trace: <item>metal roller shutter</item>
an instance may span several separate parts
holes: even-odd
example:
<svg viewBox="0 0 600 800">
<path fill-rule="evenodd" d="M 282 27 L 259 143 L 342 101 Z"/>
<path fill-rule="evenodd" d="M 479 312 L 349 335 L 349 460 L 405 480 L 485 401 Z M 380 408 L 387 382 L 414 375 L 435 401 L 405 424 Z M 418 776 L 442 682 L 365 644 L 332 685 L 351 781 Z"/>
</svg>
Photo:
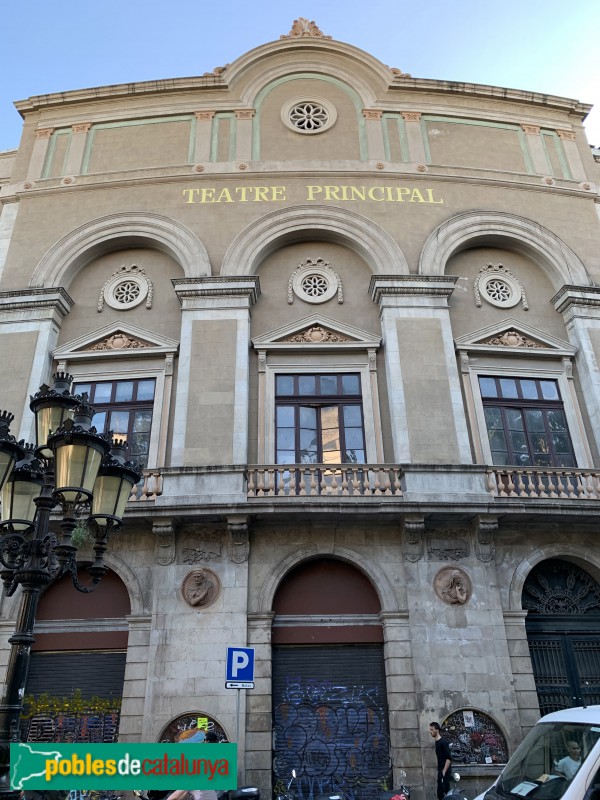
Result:
<svg viewBox="0 0 600 800">
<path fill-rule="evenodd" d="M 321 794 L 339 792 L 354 800 L 377 800 L 380 790 L 391 788 L 391 767 L 387 699 L 382 645 L 347 645 L 343 646 L 281 646 L 273 648 L 273 769 L 275 793 L 290 779 L 292 769 L 298 770 L 298 791 L 303 800 L 311 800 Z"/>
</svg>

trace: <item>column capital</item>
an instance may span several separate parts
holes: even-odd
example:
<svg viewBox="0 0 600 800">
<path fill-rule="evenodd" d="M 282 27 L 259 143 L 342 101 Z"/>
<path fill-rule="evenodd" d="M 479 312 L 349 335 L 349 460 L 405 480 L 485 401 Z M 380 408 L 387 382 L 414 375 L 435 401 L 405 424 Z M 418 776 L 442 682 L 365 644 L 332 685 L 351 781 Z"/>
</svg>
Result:
<svg viewBox="0 0 600 800">
<path fill-rule="evenodd" d="M 81 123 L 77 123 L 72 125 L 73 133 L 80 134 L 86 134 L 91 127 L 92 122 L 85 122 Z"/>
<path fill-rule="evenodd" d="M 379 110 L 367 109 L 363 109 L 362 113 L 365 119 L 370 120 L 381 120 L 383 111 Z"/>
<path fill-rule="evenodd" d="M 408 122 L 419 122 L 421 118 L 422 114 L 421 112 L 409 111 L 402 111 L 401 114 L 404 120 Z"/>
<path fill-rule="evenodd" d="M 521 123 L 521 127 L 525 134 L 530 135 L 539 135 L 541 130 L 540 126 L 528 124 Z"/>
<path fill-rule="evenodd" d="M 204 121 L 208 121 L 212 120 L 216 112 L 212 111 L 195 111 L 194 116 L 199 120 Z"/>
<path fill-rule="evenodd" d="M 561 129 L 557 129 L 556 132 L 559 138 L 565 141 L 576 141 L 576 135 L 574 131 Z"/>
<path fill-rule="evenodd" d="M 255 109 L 239 109 L 234 112 L 237 120 L 245 120 L 252 119 L 255 114 Z"/>
<path fill-rule="evenodd" d="M 35 139 L 46 139 L 50 138 L 55 129 L 52 127 L 47 128 L 43 128 L 35 130 Z"/>
</svg>

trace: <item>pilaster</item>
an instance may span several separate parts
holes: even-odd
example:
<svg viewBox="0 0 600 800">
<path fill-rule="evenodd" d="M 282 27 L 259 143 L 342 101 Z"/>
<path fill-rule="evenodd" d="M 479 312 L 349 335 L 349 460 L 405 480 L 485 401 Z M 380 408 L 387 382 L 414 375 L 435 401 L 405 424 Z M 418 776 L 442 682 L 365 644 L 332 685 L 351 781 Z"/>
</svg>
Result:
<svg viewBox="0 0 600 800">
<path fill-rule="evenodd" d="M 273 613 L 256 613 L 248 615 L 248 646 L 255 648 L 255 689 L 248 694 L 246 708 L 247 747 L 246 752 L 246 783 L 257 786 L 260 790 L 262 796 L 267 797 L 271 795 L 271 747 L 272 721 L 271 636 Z"/>
<path fill-rule="evenodd" d="M 521 127 L 527 138 L 528 147 L 532 160 L 534 171 L 538 174 L 544 175 L 549 173 L 549 167 L 541 136 L 541 131 L 540 126 L 527 124 L 522 124 Z"/>
<path fill-rule="evenodd" d="M 426 155 L 421 124 L 421 113 L 413 111 L 402 112 L 402 116 L 404 120 L 408 147 L 408 161 L 424 164 L 427 162 Z"/>
<path fill-rule="evenodd" d="M 245 162 L 251 160 L 252 156 L 252 140 L 253 118 L 255 113 L 254 109 L 235 110 L 236 122 L 236 159 Z"/>
<path fill-rule="evenodd" d="M 210 152 L 212 128 L 212 122 L 215 115 L 215 111 L 195 111 L 196 125 L 194 147 L 194 162 L 199 163 L 209 161 L 210 157 Z"/>
<path fill-rule="evenodd" d="M 579 181 L 586 181 L 587 177 L 576 142 L 576 135 L 574 131 L 557 129 L 556 133 L 561 140 L 570 171 L 573 179 Z"/>
<path fill-rule="evenodd" d="M 27 173 L 27 180 L 36 180 L 41 177 L 50 141 L 54 128 L 43 128 L 35 131 L 35 138 Z"/>
<path fill-rule="evenodd" d="M 363 109 L 363 115 L 365 119 L 365 126 L 367 134 L 368 152 L 369 159 L 374 160 L 381 160 L 385 158 L 385 151 L 382 126 L 382 111 L 376 110 Z"/>
<path fill-rule="evenodd" d="M 72 125 L 72 131 L 73 131 L 70 142 L 65 170 L 67 175 L 77 175 L 81 173 L 86 142 L 88 133 L 91 127 L 91 123 L 85 122 Z"/>
</svg>

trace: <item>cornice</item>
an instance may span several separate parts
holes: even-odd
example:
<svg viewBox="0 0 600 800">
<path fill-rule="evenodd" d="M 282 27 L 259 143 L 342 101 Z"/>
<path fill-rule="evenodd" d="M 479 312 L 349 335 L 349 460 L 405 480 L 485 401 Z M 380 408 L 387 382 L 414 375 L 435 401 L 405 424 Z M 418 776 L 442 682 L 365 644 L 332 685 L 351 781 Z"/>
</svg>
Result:
<svg viewBox="0 0 600 800">
<path fill-rule="evenodd" d="M 260 283 L 258 275 L 248 275 L 244 276 L 219 276 L 201 277 L 192 279 L 184 278 L 171 279 L 172 284 L 180 302 L 184 299 L 212 297 L 216 298 L 231 297 L 246 297 L 251 306 L 255 304 L 260 294 Z"/>
<path fill-rule="evenodd" d="M 47 309 L 56 310 L 63 316 L 68 313 L 74 304 L 73 300 L 61 286 L 57 288 L 43 288 L 15 290 L 0 292 L 0 311 Z"/>
<path fill-rule="evenodd" d="M 414 296 L 449 297 L 452 293 L 458 278 L 457 276 L 398 275 L 373 275 L 370 282 L 369 291 L 374 302 L 378 303 L 383 296 Z"/>
<path fill-rule="evenodd" d="M 564 285 L 554 297 L 550 301 L 559 313 L 563 313 L 572 307 L 577 306 L 581 307 L 596 308 L 600 307 L 600 286 L 586 286 Z"/>
</svg>

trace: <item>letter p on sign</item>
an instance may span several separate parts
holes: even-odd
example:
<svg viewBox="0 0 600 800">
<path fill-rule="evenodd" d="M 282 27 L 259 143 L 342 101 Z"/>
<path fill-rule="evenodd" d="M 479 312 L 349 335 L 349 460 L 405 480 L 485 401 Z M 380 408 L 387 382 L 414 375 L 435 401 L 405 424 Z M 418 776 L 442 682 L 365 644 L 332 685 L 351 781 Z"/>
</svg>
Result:
<svg viewBox="0 0 600 800">
<path fill-rule="evenodd" d="M 238 648 L 228 647 L 227 652 L 226 681 L 241 681 L 248 682 L 254 680 L 254 648 Z"/>
</svg>

